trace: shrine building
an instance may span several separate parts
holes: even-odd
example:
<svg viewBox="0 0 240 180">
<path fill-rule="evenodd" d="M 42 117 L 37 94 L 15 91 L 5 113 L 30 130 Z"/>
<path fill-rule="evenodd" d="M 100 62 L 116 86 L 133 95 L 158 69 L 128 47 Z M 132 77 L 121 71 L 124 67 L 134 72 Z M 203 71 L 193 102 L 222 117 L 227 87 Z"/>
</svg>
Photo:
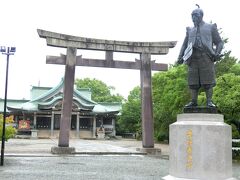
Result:
<svg viewBox="0 0 240 180">
<path fill-rule="evenodd" d="M 59 135 L 60 123 L 62 108 L 63 94 L 64 80 L 62 79 L 59 84 L 55 87 L 46 87 L 32 86 L 30 94 L 30 100 L 15 100 L 11 99 L 7 100 L 7 111 L 8 115 L 14 115 L 14 120 L 19 134 L 23 133 L 27 133 L 31 134 L 32 131 L 37 131 L 37 138 L 57 138 Z M 121 109 L 121 103 L 98 102 L 94 102 L 91 98 L 91 90 L 87 88 L 83 88 L 79 89 L 74 88 L 71 118 L 70 137 L 73 138 L 96 138 L 97 132 L 100 127 L 104 127 L 105 135 L 116 136 L 115 123 L 116 117 L 118 116 Z M 0 99 L 0 113 L 3 113 L 4 109 L 4 99 Z"/>
</svg>

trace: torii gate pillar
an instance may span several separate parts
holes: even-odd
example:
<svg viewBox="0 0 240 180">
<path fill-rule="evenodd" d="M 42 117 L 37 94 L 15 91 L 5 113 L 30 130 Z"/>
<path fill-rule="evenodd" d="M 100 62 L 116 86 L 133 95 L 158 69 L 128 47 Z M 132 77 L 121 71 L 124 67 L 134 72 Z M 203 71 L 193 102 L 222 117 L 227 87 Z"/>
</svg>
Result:
<svg viewBox="0 0 240 180">
<path fill-rule="evenodd" d="M 154 140 L 153 134 L 154 130 L 153 125 L 153 117 L 152 98 L 151 79 L 151 54 L 147 53 L 143 53 L 140 55 L 141 67 L 140 71 L 141 81 L 141 101 L 142 107 L 141 105 L 142 119 L 142 142 L 143 148 L 154 148 Z"/>
<path fill-rule="evenodd" d="M 64 86 L 63 92 L 64 96 L 64 98 L 62 106 L 62 114 L 60 124 L 59 142 L 58 145 L 60 147 L 69 147 L 69 136 L 71 120 L 71 116 L 72 108 L 74 84 L 75 71 L 76 59 L 76 55 L 77 49 L 75 48 L 68 47 L 67 50 L 66 63 L 65 67 Z"/>
</svg>

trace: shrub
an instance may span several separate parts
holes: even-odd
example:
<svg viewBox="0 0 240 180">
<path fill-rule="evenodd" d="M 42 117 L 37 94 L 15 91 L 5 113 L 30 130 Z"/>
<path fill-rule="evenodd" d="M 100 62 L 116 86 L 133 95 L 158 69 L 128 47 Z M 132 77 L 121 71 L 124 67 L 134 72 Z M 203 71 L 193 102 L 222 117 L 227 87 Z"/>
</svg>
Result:
<svg viewBox="0 0 240 180">
<path fill-rule="evenodd" d="M 238 160 L 239 162 L 240 158 L 240 148 L 233 148 L 232 151 L 232 157 L 234 160 Z"/>
<path fill-rule="evenodd" d="M 231 124 L 232 128 L 232 138 L 235 139 L 239 139 L 240 137 L 239 131 L 238 130 L 235 124 Z"/>
<path fill-rule="evenodd" d="M 5 132 L 5 140 L 7 141 L 9 139 L 14 137 L 16 133 L 16 129 L 11 125 L 13 122 L 13 116 L 8 116 L 10 117 L 6 117 L 6 121 Z M 3 116 L 4 115 L 0 114 L 0 141 L 2 140 L 2 136 L 3 124 Z"/>
</svg>

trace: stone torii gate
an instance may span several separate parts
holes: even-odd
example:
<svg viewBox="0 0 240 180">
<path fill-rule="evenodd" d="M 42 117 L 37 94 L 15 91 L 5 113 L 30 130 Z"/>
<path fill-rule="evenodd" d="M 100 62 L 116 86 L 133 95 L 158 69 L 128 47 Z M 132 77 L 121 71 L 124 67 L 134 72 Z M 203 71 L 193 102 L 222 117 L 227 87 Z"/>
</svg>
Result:
<svg viewBox="0 0 240 180">
<path fill-rule="evenodd" d="M 60 130 L 58 146 L 56 148 L 59 153 L 70 152 L 75 151 L 69 147 L 69 136 L 73 94 L 73 90 L 75 75 L 75 66 L 84 66 L 99 67 L 112 68 L 135 69 L 140 69 L 141 85 L 142 117 L 142 144 L 143 148 L 154 148 L 154 136 L 152 99 L 151 80 L 151 70 L 162 71 L 168 70 L 168 64 L 162 64 L 151 61 L 151 54 L 156 55 L 164 55 L 168 53 L 169 49 L 175 47 L 177 41 L 157 42 L 133 42 L 123 41 L 107 40 L 88 38 L 72 36 L 38 29 L 37 32 L 41 38 L 45 38 L 48 46 L 51 46 L 63 48 L 67 48 L 67 54 L 59 56 L 47 56 L 46 63 L 49 64 L 60 64 L 65 65 L 64 90 L 62 113 L 60 124 Z M 76 56 L 77 49 L 98 50 L 105 51 L 105 59 L 92 59 L 82 58 L 82 56 Z M 113 52 L 136 53 L 140 54 L 140 60 L 132 61 L 123 61 L 113 60 Z"/>
</svg>

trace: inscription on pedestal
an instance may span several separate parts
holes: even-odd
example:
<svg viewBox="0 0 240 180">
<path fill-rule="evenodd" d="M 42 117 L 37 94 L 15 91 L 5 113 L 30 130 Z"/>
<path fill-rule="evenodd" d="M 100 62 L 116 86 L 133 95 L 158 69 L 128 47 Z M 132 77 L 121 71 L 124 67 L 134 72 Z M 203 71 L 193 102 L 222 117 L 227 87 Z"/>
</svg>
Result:
<svg viewBox="0 0 240 180">
<path fill-rule="evenodd" d="M 193 162 L 192 151 L 192 139 L 193 141 L 192 136 L 193 134 L 191 133 L 193 133 L 191 129 L 189 129 L 189 131 L 188 129 L 186 133 L 187 139 L 187 150 L 186 148 L 187 153 L 187 157 L 186 168 L 188 169 L 192 169 Z"/>
</svg>

